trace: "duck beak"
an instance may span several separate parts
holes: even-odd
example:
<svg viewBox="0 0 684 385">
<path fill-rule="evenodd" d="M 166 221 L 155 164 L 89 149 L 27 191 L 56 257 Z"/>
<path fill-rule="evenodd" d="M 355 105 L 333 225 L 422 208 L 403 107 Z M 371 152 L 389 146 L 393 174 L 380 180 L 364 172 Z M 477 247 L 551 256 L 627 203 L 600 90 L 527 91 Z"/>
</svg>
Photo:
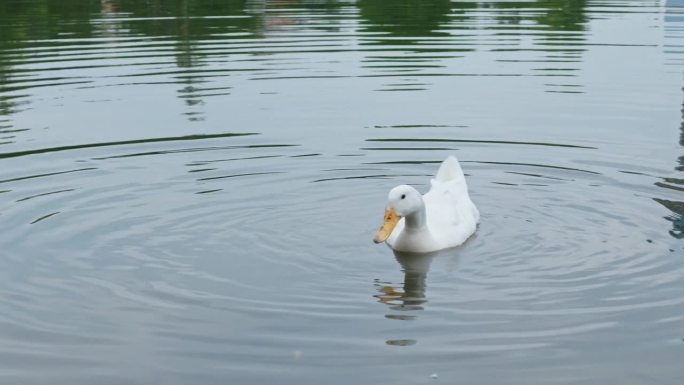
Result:
<svg viewBox="0 0 684 385">
<path fill-rule="evenodd" d="M 384 213 L 384 221 L 380 228 L 374 237 L 373 240 L 376 244 L 384 242 L 389 237 L 396 225 L 400 221 L 401 217 L 397 215 L 394 208 L 387 208 Z"/>
</svg>

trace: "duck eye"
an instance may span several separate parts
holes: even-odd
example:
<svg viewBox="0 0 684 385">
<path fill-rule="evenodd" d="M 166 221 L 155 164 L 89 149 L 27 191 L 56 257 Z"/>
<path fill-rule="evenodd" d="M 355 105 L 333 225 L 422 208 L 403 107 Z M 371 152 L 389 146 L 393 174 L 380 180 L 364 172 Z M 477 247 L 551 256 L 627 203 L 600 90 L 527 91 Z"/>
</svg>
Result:
<svg viewBox="0 0 684 385">
<path fill-rule="evenodd" d="M 401 199 L 405 199 L 406 195 L 404 194 L 402 194 L 401 197 Z"/>
</svg>

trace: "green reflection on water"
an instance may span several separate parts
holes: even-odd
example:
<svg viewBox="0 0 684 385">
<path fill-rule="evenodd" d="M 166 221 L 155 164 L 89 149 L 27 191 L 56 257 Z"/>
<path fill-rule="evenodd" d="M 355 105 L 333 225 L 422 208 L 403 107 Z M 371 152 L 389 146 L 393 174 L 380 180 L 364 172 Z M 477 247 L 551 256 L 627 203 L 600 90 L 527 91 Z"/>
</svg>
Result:
<svg viewBox="0 0 684 385">
<path fill-rule="evenodd" d="M 25 68 L 27 58 L 31 63 L 65 61 L 87 67 L 104 55 L 115 53 L 119 60 L 133 54 L 143 40 L 147 61 L 175 65 L 176 70 L 137 74 L 145 80 L 141 84 L 161 84 L 170 82 L 178 84 L 177 95 L 189 109 L 183 113 L 191 121 L 203 121 L 202 101 L 209 96 L 231 95 L 233 87 L 222 84 L 216 88 L 205 83 L 217 83 L 213 76 L 227 77 L 233 67 L 217 75 L 213 57 L 230 62 L 232 42 L 243 44 L 247 40 L 258 41 L 272 32 L 284 33 L 283 37 L 293 39 L 287 33 L 308 30 L 318 31 L 312 42 L 329 32 L 342 30 L 347 15 L 353 15 L 359 23 L 355 30 L 362 46 L 371 46 L 373 50 L 364 61 L 371 70 L 383 72 L 383 76 L 398 77 L 404 72 L 443 76 L 444 57 L 457 57 L 482 48 L 482 43 L 468 36 L 468 30 L 489 30 L 496 46 L 492 51 L 516 51 L 529 49 L 522 41 L 524 36 L 532 36 L 535 48 L 547 54 L 538 60 L 547 64 L 544 68 L 535 69 L 543 76 L 574 76 L 568 64 L 581 60 L 583 33 L 587 20 L 585 0 L 544 0 L 528 2 L 453 2 L 446 0 L 399 0 L 390 2 L 381 0 L 361 0 L 356 3 L 342 1 L 234 0 L 227 1 L 193 0 L 160 1 L 105 0 L 95 1 L 59 0 L 14 1 L 0 2 L 0 115 L 10 115 L 18 112 L 32 88 L 94 82 L 94 80 L 76 75 L 66 78 L 56 77 L 52 83 L 35 83 L 36 69 Z M 401 90 L 419 92 L 430 87 L 424 81 L 409 80 L 389 83 L 385 91 Z M 246 50 L 256 57 L 274 54 L 261 52 L 261 48 L 249 46 Z M 513 63 L 528 60 L 502 57 L 497 61 Z M 75 61 L 74 57 L 86 51 L 90 55 Z M 299 53 L 310 56 L 326 55 L 322 52 Z M 579 85 L 571 84 L 551 92 L 565 92 L 565 87 Z M 166 75 L 170 78 L 160 81 L 153 77 Z M 413 57 L 410 52 L 419 53 L 420 57 Z"/>
</svg>

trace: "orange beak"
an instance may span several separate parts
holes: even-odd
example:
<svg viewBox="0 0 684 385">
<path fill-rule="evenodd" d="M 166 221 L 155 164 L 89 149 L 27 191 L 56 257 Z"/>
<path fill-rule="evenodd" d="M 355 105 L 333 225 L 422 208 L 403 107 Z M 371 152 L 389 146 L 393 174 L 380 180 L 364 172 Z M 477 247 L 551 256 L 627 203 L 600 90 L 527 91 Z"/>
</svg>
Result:
<svg viewBox="0 0 684 385">
<path fill-rule="evenodd" d="M 386 241 L 401 218 L 401 217 L 396 214 L 394 208 L 389 208 L 385 210 L 383 223 L 373 239 L 376 244 Z"/>
</svg>

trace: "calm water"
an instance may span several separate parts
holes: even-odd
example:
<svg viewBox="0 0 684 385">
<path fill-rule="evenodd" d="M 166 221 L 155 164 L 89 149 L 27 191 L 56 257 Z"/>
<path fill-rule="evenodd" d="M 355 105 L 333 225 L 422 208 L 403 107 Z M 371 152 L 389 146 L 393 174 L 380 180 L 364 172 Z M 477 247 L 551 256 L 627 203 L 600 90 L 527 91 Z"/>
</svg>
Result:
<svg viewBox="0 0 684 385">
<path fill-rule="evenodd" d="M 559 0 L 466 2 L 401 0 L 315 1 L 92 1 L 10 0 L 0 2 L 0 384 L 478 384 L 680 384 L 684 371 L 684 140 L 683 131 L 684 1 Z M 426 256 L 404 256 L 370 242 L 382 216 L 387 191 L 396 184 L 410 183 L 425 191 L 437 164 L 450 153 L 459 156 L 483 219 L 476 236 L 462 247 Z"/>
</svg>

